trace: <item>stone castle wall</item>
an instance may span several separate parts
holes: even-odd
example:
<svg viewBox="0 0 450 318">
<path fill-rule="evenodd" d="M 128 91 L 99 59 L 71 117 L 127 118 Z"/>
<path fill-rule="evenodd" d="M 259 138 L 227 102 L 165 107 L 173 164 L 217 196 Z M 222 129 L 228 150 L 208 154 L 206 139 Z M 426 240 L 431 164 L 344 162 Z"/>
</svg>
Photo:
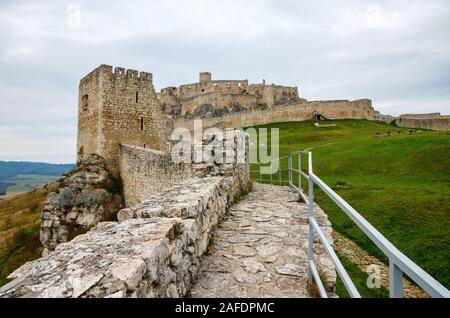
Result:
<svg viewBox="0 0 450 318">
<path fill-rule="evenodd" d="M 122 145 L 120 159 L 120 167 L 125 203 L 127 207 L 137 204 L 152 195 L 162 191 L 192 177 L 221 176 L 233 176 L 236 183 L 233 187 L 237 189 L 236 191 L 245 191 L 249 181 L 248 159 L 249 143 L 249 136 L 239 131 L 230 131 L 222 142 L 225 144 L 227 139 L 232 138 L 233 140 L 232 147 L 228 149 L 224 149 L 224 156 L 233 156 L 233 163 L 198 162 L 184 163 L 175 163 L 172 159 L 170 153 L 162 152 L 130 145 Z M 238 163 L 236 156 L 238 147 L 244 147 L 243 151 L 246 156 L 245 163 Z M 209 141 L 205 140 L 202 147 L 206 147 Z"/>
<path fill-rule="evenodd" d="M 76 236 L 73 240 L 57 245 L 54 250 L 44 257 L 25 264 L 8 276 L 13 281 L 0 288 L 0 297 L 56 297 L 60 298 L 97 297 L 184 297 L 196 278 L 202 255 L 207 251 L 210 238 L 213 230 L 237 197 L 249 190 L 249 140 L 248 135 L 239 131 L 230 131 L 225 138 L 233 138 L 233 146 L 223 155 L 234 156 L 239 154 L 229 151 L 244 146 L 244 161 L 233 164 L 222 164 L 210 163 L 188 164 L 183 168 L 175 166 L 164 153 L 135 146 L 122 145 L 121 165 L 125 165 L 122 174 L 126 201 L 135 200 L 141 203 L 130 208 L 121 209 L 118 214 L 118 222 L 102 222 L 86 233 Z M 166 184 L 145 188 L 148 183 L 156 184 L 161 180 L 157 173 L 171 174 Z M 184 169 L 190 169 L 202 177 L 190 177 Z M 184 173 L 179 179 L 175 174 L 179 172 Z"/>
<path fill-rule="evenodd" d="M 450 131 L 450 116 L 444 116 L 439 113 L 432 113 L 430 114 L 408 114 L 402 115 L 395 119 L 396 124 L 401 127 L 413 128 L 424 129 L 428 129 L 440 131 Z"/>
<path fill-rule="evenodd" d="M 277 85 L 266 85 L 264 80 L 262 84 L 248 84 L 248 80 L 212 80 L 209 72 L 204 72 L 200 74 L 200 81 L 196 83 L 164 88 L 158 96 L 165 113 L 173 118 L 211 117 L 209 113 L 204 113 L 203 108 L 210 107 L 213 114 L 219 116 L 226 113 L 244 110 L 251 110 L 257 108 L 270 108 L 276 105 L 284 104 L 290 102 L 300 101 L 297 87 L 292 87 Z"/>
<path fill-rule="evenodd" d="M 233 177 L 194 178 L 153 196 L 135 208 L 122 210 L 119 214 L 120 222 L 102 222 L 85 234 L 80 235 L 71 241 L 58 245 L 55 251 L 45 257 L 27 263 L 8 276 L 12 281 L 0 289 L 0 297 L 15 297 L 78 298 L 95 297 L 118 298 L 141 297 L 181 297 L 186 295 L 197 275 L 201 257 L 207 250 L 211 232 L 225 213 L 228 206 L 232 203 L 229 196 Z"/>
<path fill-rule="evenodd" d="M 319 113 L 328 119 L 358 119 L 375 120 L 374 115 L 375 111 L 370 100 L 366 99 L 350 101 L 345 100 L 339 101 L 316 101 L 296 103 L 285 105 L 280 105 L 271 109 L 246 111 L 224 115 L 219 117 L 203 118 L 203 127 L 206 128 L 215 126 L 229 128 L 245 127 L 280 122 L 297 121 L 312 120 L 315 113 Z M 193 120 L 184 118 L 174 120 L 174 128 L 184 127 L 192 130 L 193 124 Z"/>
<path fill-rule="evenodd" d="M 112 172 L 119 175 L 119 160 L 120 144 L 131 144 L 161 150 L 167 150 L 164 133 L 165 129 L 164 115 L 161 111 L 153 86 L 152 74 L 118 67 L 113 70 L 112 66 L 102 65 L 80 80 L 79 97 L 77 155 L 78 161 L 90 154 L 95 153 L 105 158 Z"/>
<path fill-rule="evenodd" d="M 121 149 L 120 164 L 126 206 L 130 207 L 142 201 L 150 195 L 161 191 L 185 180 L 193 176 L 193 169 L 192 165 L 174 163 L 171 158 L 169 153 L 128 145 L 122 145 Z"/>
<path fill-rule="evenodd" d="M 185 99 L 182 104 L 181 117 L 206 117 L 202 109 L 202 105 L 211 105 L 212 114 L 221 114 L 243 109 L 253 109 L 256 104 L 258 99 L 255 95 L 233 94 L 223 94 L 219 92 L 213 92 L 204 94 Z"/>
</svg>

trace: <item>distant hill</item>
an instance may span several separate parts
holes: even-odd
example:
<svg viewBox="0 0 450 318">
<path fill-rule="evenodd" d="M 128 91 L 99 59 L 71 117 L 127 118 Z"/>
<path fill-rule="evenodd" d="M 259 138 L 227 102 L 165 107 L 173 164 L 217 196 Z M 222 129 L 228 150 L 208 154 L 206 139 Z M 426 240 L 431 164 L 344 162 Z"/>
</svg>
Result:
<svg viewBox="0 0 450 318">
<path fill-rule="evenodd" d="M 26 191 L 40 186 L 48 182 L 57 178 L 63 174 L 73 169 L 74 164 L 54 164 L 39 162 L 13 161 L 0 161 L 0 195 L 4 194 L 8 191 L 11 191 L 11 187 L 15 191 Z"/>
</svg>

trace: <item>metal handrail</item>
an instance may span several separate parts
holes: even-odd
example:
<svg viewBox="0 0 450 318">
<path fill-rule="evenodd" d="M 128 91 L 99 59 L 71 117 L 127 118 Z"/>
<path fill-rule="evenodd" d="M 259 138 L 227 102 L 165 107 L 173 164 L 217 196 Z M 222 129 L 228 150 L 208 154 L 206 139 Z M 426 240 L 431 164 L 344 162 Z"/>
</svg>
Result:
<svg viewBox="0 0 450 318">
<path fill-rule="evenodd" d="M 349 204 L 316 175 L 313 173 L 312 164 L 312 152 L 308 151 L 296 151 L 286 156 L 276 159 L 270 161 L 270 163 L 288 158 L 288 169 L 279 169 L 278 174 L 278 184 L 286 183 L 295 190 L 308 206 L 309 215 L 308 238 L 308 255 L 309 273 L 308 278 L 309 282 L 315 281 L 321 297 L 328 297 L 319 275 L 313 255 L 314 233 L 316 233 L 334 264 L 337 271 L 351 297 L 357 298 L 361 297 L 355 286 L 329 242 L 315 219 L 314 206 L 314 184 L 318 186 L 369 238 L 389 259 L 389 289 L 391 298 L 399 298 L 403 296 L 403 274 L 405 274 L 432 297 L 439 297 L 450 298 L 450 292 L 441 284 L 401 252 Z M 304 172 L 301 167 L 302 155 L 307 157 L 308 172 Z M 308 196 L 303 191 L 301 181 L 302 177 L 308 180 Z M 288 171 L 288 180 L 281 180 L 281 171 Z M 293 160 L 296 155 L 298 158 L 298 169 L 293 168 Z M 298 174 L 298 185 L 294 184 L 293 177 L 294 172 Z M 273 181 L 271 170 L 270 179 L 270 184 L 274 184 Z M 260 170 L 259 181 L 263 181 Z"/>
</svg>

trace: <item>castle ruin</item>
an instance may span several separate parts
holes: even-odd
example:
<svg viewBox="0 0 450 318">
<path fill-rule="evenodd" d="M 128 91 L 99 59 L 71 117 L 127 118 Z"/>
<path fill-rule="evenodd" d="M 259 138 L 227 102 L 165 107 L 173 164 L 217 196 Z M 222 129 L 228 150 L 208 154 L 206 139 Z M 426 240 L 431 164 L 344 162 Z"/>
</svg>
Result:
<svg viewBox="0 0 450 318">
<path fill-rule="evenodd" d="M 167 137 L 173 128 L 182 127 L 192 129 L 194 119 L 203 119 L 203 128 L 215 126 L 230 128 L 246 127 L 276 122 L 310 120 L 319 117 L 330 119 L 344 119 L 389 120 L 374 109 L 370 100 L 364 99 L 353 101 L 344 100 L 324 101 L 308 101 L 299 96 L 298 88 L 265 83 L 249 84 L 247 80 L 213 80 L 210 72 L 200 72 L 199 82 L 180 86 L 163 88 L 159 93 L 155 92 L 152 73 L 105 65 L 101 65 L 81 79 L 79 87 L 78 115 L 77 162 L 92 154 L 100 155 L 108 161 L 109 168 L 115 176 L 120 176 L 120 161 L 121 145 L 131 145 L 161 151 L 169 151 L 170 143 Z"/>
<path fill-rule="evenodd" d="M 249 136 L 238 130 L 230 130 L 222 142 L 231 141 L 232 148 L 223 147 L 224 157 L 236 156 L 238 148 L 244 149 L 245 159 L 242 163 L 196 162 L 174 163 L 169 155 L 170 143 L 167 136 L 174 127 L 190 127 L 195 118 L 204 119 L 204 128 L 216 126 L 236 128 L 277 122 L 313 119 L 341 119 L 392 120 L 373 109 L 370 100 L 307 101 L 299 97 L 297 87 L 260 84 L 248 84 L 248 80 L 212 81 L 210 72 L 201 73 L 199 83 L 165 88 L 158 95 L 153 88 L 152 74 L 102 64 L 80 81 L 78 111 L 77 168 L 61 180 L 57 192 L 49 196 L 42 214 L 41 241 L 46 249 L 44 257 L 23 265 L 7 277 L 13 280 L 0 289 L 0 297 L 185 297 L 189 292 L 196 297 L 311 297 L 307 284 L 308 261 L 307 257 L 309 208 L 287 187 L 257 184 L 241 203 L 237 201 L 252 188 L 249 165 Z M 311 251 L 327 286 L 325 293 L 334 296 L 336 277 L 335 267 L 320 242 Z M 314 203 L 318 224 L 327 240 L 332 245 L 332 228 L 325 213 Z M 217 235 L 216 246 L 210 251 L 213 232 Z M 110 220 L 114 209 L 119 209 L 116 220 Z M 122 189 L 115 186 L 115 180 L 121 180 Z M 212 140 L 203 140 L 202 148 Z"/>
<path fill-rule="evenodd" d="M 212 75 L 208 72 L 202 72 L 199 76 L 199 82 L 191 84 L 182 85 L 178 87 L 171 87 L 163 88 L 157 96 L 165 113 L 172 118 L 202 118 L 222 116 L 226 114 L 239 112 L 246 110 L 262 110 L 271 108 L 278 105 L 300 101 L 297 87 L 291 87 L 272 84 L 267 86 L 264 79 L 260 84 L 249 84 L 247 80 L 212 80 Z"/>
</svg>

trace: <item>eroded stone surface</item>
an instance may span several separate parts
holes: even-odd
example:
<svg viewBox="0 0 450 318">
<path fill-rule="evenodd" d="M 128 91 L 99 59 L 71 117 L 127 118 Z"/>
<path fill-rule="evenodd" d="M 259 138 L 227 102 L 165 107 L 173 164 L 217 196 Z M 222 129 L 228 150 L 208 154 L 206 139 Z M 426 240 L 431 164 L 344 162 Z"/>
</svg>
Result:
<svg viewBox="0 0 450 318">
<path fill-rule="evenodd" d="M 134 295 L 144 297 L 175 297 L 183 295 L 189 287 L 190 279 L 183 279 L 192 276 L 189 272 L 197 268 L 199 260 L 196 254 L 198 247 L 191 237 L 195 235 L 196 227 L 187 220 L 154 217 L 147 219 L 131 219 L 124 222 L 104 222 L 85 234 L 78 236 L 70 242 L 58 245 L 54 252 L 36 261 L 27 263 L 11 274 L 9 278 L 22 280 L 19 284 L 1 293 L 2 297 L 129 297 Z M 181 261 L 176 263 L 172 262 L 172 256 L 179 253 Z"/>
<path fill-rule="evenodd" d="M 45 257 L 26 264 L 18 269 L 9 276 L 13 283 L 0 290 L 0 297 L 182 297 L 187 293 L 197 273 L 201 257 L 207 250 L 211 232 L 225 214 L 229 204 L 229 194 L 238 191 L 232 177 L 209 177 L 190 179 L 177 186 L 155 195 L 134 208 L 123 210 L 119 215 L 120 222 L 103 222 L 85 234 L 75 237 L 72 241 L 58 245 L 54 251 Z M 227 259 L 204 265 L 211 274 L 228 273 L 230 266 Z"/>
<path fill-rule="evenodd" d="M 46 200 L 41 216 L 40 240 L 44 248 L 43 256 L 54 250 L 57 245 L 70 240 L 74 237 L 87 231 L 102 221 L 107 221 L 123 207 L 123 200 L 120 194 L 120 184 L 112 175 L 108 170 L 106 166 L 106 160 L 97 155 L 91 155 L 77 163 L 75 169 L 58 181 L 59 185 L 56 192 L 49 193 Z"/>
<path fill-rule="evenodd" d="M 206 256 L 203 257 L 198 278 L 190 293 L 191 297 L 309 297 L 307 290 L 307 237 L 308 225 L 307 220 L 308 210 L 305 205 L 296 202 L 296 195 L 289 188 L 258 184 L 254 184 L 253 191 L 236 204 L 230 208 L 227 218 L 214 233 L 213 237 L 214 243 Z M 327 281 L 325 285 L 333 292 L 336 276 L 334 267 L 316 237 L 315 242 L 315 255 L 319 270 Z M 315 210 L 318 222 L 328 239 L 332 242 L 331 234 L 332 230 L 325 213 L 316 205 Z M 222 268 L 222 271 L 210 270 L 213 268 Z"/>
</svg>

